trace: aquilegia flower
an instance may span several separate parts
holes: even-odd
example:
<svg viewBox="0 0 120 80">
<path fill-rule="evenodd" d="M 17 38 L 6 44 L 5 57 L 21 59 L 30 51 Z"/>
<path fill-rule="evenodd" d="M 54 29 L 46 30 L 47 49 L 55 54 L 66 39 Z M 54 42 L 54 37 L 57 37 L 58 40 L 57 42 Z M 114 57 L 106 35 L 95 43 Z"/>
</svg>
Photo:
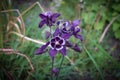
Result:
<svg viewBox="0 0 120 80">
<path fill-rule="evenodd" d="M 49 11 L 44 13 L 39 14 L 40 18 L 42 19 L 40 23 L 39 24 L 40 29 L 44 24 L 45 24 L 50 27 L 53 26 L 56 21 L 56 18 L 60 16 L 60 14 L 58 13 L 53 13 Z"/>
<path fill-rule="evenodd" d="M 49 46 L 50 47 L 49 52 L 50 57 L 53 59 L 57 53 L 58 52 L 60 52 L 64 57 L 66 54 L 66 47 L 69 47 L 74 50 L 78 52 L 80 52 L 81 51 L 78 45 L 77 44 L 73 45 L 68 41 L 67 41 L 63 38 L 59 36 L 56 36 L 54 37 L 48 42 L 44 45 L 40 47 L 40 48 L 35 51 L 35 53 L 36 55 L 41 54 L 45 52 L 47 47 Z"/>
<path fill-rule="evenodd" d="M 39 14 L 40 18 L 41 18 L 41 22 L 39 24 L 39 28 L 40 28 L 44 27 L 42 26 L 46 24 L 50 29 L 50 31 L 46 31 L 46 34 L 45 35 L 48 42 L 47 42 L 35 51 L 36 56 L 37 55 L 45 53 L 47 51 L 48 51 L 50 58 L 51 56 L 52 62 L 52 68 L 51 73 L 52 71 L 51 79 L 53 79 L 53 76 L 56 76 L 56 80 L 57 80 L 58 76 L 60 72 L 61 66 L 63 63 L 64 56 L 66 56 L 66 49 L 70 48 L 77 52 L 81 52 L 81 50 L 78 43 L 74 43 L 74 44 L 70 42 L 69 43 L 69 39 L 72 35 L 73 36 L 81 41 L 83 40 L 82 36 L 79 34 L 80 30 L 79 26 L 80 22 L 80 20 L 75 20 L 71 22 L 63 20 L 56 21 L 56 19 L 61 15 L 58 13 L 53 13 L 49 11 L 44 13 Z M 60 68 L 54 68 L 54 59 L 56 55 L 59 52 L 63 56 L 62 60 L 60 64 Z M 56 27 L 55 32 L 52 32 L 52 26 L 57 26 L 57 29 Z M 49 52 L 48 50 L 47 46 L 48 48 L 49 46 Z"/>
<path fill-rule="evenodd" d="M 44 53 L 47 47 L 50 46 L 49 53 L 50 57 L 53 59 L 57 53 L 59 51 L 64 57 L 66 54 L 66 50 L 65 41 L 66 43 L 65 39 L 58 36 L 53 37 L 49 42 L 48 42 L 44 45 L 40 47 L 40 48 L 36 50 L 35 54 L 40 54 Z"/>
<path fill-rule="evenodd" d="M 79 26 L 78 25 L 80 24 L 80 20 L 75 20 L 70 23 L 69 21 L 59 21 L 57 22 L 58 28 L 57 27 L 54 33 L 54 36 L 57 36 L 58 35 L 66 39 L 69 39 L 72 35 L 76 38 L 80 39 L 81 42 L 83 40 L 81 35 L 79 34 L 80 30 Z"/>
</svg>

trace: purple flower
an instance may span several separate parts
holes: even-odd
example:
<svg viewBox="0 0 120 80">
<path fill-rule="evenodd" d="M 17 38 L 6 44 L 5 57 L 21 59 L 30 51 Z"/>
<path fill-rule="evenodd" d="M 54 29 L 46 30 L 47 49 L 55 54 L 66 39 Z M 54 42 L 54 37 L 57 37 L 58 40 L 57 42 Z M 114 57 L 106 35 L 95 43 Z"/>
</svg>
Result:
<svg viewBox="0 0 120 80">
<path fill-rule="evenodd" d="M 35 51 L 35 54 L 41 54 L 45 52 L 48 45 L 49 47 L 50 45 L 49 54 L 52 59 L 53 59 L 57 53 L 59 51 L 64 57 L 66 54 L 66 49 L 65 42 L 67 41 L 63 40 L 65 39 L 58 36 L 56 36 L 54 37 L 48 42 L 44 45 L 40 47 L 40 48 Z"/>
<path fill-rule="evenodd" d="M 58 75 L 59 69 L 57 68 L 53 68 L 52 71 L 52 72 L 56 77 Z"/>
<path fill-rule="evenodd" d="M 73 26 L 72 30 L 73 28 L 73 33 L 74 37 L 80 39 L 80 41 L 83 41 L 83 39 L 81 35 L 79 34 L 80 30 L 79 26 L 78 26 L 80 22 L 80 20 L 74 20 L 72 23 L 72 28 Z"/>
<path fill-rule="evenodd" d="M 58 21 L 57 24 L 58 26 L 55 31 L 53 35 L 54 36 L 58 36 L 58 35 L 65 39 L 71 38 L 69 37 L 72 36 L 72 32 L 71 28 L 72 28 L 69 22 L 67 21 Z"/>
<path fill-rule="evenodd" d="M 59 21 L 57 22 L 58 28 L 57 27 L 53 35 L 56 36 L 58 35 L 65 39 L 69 39 L 72 35 L 76 38 L 80 39 L 82 41 L 83 40 L 81 35 L 79 34 L 80 30 L 79 26 L 78 25 L 80 24 L 80 20 L 75 20 L 70 23 L 69 21 Z"/>
<path fill-rule="evenodd" d="M 39 14 L 40 18 L 42 19 L 40 23 L 39 24 L 40 29 L 44 24 L 45 24 L 50 27 L 53 26 L 56 21 L 56 18 L 60 16 L 60 14 L 58 13 L 53 13 L 49 11 L 42 14 Z"/>
</svg>

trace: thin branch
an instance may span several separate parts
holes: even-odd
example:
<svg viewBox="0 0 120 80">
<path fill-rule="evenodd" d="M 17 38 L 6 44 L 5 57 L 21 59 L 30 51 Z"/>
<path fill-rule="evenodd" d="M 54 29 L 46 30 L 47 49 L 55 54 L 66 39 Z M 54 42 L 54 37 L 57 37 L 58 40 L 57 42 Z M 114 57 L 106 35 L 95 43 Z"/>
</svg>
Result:
<svg viewBox="0 0 120 80">
<path fill-rule="evenodd" d="M 47 44 L 41 41 L 36 40 L 25 36 L 16 32 L 12 31 L 8 34 L 14 33 L 12 34 L 15 34 L 20 37 L 26 40 L 31 41 L 35 43 L 44 45 Z"/>
<path fill-rule="evenodd" d="M 18 33 L 22 33 L 21 32 L 19 28 L 18 24 L 14 23 L 13 21 L 9 21 L 8 25 L 7 26 L 7 31 L 9 32 L 12 27 L 14 27 Z M 11 25 L 13 26 L 10 26 Z"/>
<path fill-rule="evenodd" d="M 120 17 L 120 13 L 118 16 L 114 17 L 106 27 L 99 40 L 99 44 L 100 43 L 102 42 L 104 37 L 105 37 L 105 35 L 110 27 L 113 23 L 114 21 Z"/>
<path fill-rule="evenodd" d="M 24 15 L 31 9 L 36 5 L 38 5 L 42 12 L 46 12 L 44 10 L 39 2 L 35 2 L 34 4 L 24 11 L 21 15 L 23 16 Z"/>
<path fill-rule="evenodd" d="M 12 9 L 8 10 L 0 11 L 3 13 L 12 12 L 16 12 L 19 16 L 17 18 L 21 19 L 22 23 L 21 21 L 22 25 L 21 23 L 22 26 L 20 26 L 21 28 L 22 30 L 23 28 L 23 33 L 25 36 L 25 25 L 21 14 L 19 10 L 17 9 Z"/>
<path fill-rule="evenodd" d="M 30 70 L 31 74 L 34 70 L 34 68 L 29 58 L 28 57 L 28 56 L 24 55 L 26 54 L 23 54 L 16 50 L 16 51 L 12 49 L 1 49 L 0 47 L 0 52 L 6 52 L 4 53 L 8 55 L 9 54 L 16 54 L 25 58 L 28 62 L 31 68 L 31 72 Z"/>
</svg>

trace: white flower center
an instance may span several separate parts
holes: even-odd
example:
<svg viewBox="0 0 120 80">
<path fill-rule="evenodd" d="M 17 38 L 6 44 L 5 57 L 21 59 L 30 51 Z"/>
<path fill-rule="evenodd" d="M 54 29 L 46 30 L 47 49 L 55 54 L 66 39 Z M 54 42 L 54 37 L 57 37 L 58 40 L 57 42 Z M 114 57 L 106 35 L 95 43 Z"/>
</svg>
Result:
<svg viewBox="0 0 120 80">
<path fill-rule="evenodd" d="M 59 42 L 57 41 L 54 43 L 57 45 L 59 45 Z"/>
</svg>

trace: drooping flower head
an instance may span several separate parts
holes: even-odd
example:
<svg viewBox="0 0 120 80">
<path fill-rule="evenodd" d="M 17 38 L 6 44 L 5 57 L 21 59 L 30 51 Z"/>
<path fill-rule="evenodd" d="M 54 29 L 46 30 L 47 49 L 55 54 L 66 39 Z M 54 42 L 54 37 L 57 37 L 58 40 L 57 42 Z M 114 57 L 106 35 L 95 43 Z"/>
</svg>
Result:
<svg viewBox="0 0 120 80">
<path fill-rule="evenodd" d="M 79 34 L 80 30 L 79 26 L 80 22 L 80 20 L 75 20 L 70 23 L 69 21 L 59 21 L 57 22 L 58 28 L 57 27 L 54 33 L 54 36 L 59 35 L 65 39 L 69 39 L 72 35 L 76 38 L 80 39 L 81 42 L 82 40 L 82 36 Z"/>
<path fill-rule="evenodd" d="M 45 24 L 50 27 L 53 26 L 56 21 L 56 17 L 57 18 L 61 15 L 58 13 L 53 13 L 50 11 L 47 12 L 39 14 L 40 18 L 41 18 L 41 22 L 39 24 L 40 29 L 44 24 Z"/>
<path fill-rule="evenodd" d="M 54 68 L 53 67 L 52 72 L 54 75 L 55 76 L 57 76 L 59 71 L 59 69 L 58 68 Z"/>
</svg>

